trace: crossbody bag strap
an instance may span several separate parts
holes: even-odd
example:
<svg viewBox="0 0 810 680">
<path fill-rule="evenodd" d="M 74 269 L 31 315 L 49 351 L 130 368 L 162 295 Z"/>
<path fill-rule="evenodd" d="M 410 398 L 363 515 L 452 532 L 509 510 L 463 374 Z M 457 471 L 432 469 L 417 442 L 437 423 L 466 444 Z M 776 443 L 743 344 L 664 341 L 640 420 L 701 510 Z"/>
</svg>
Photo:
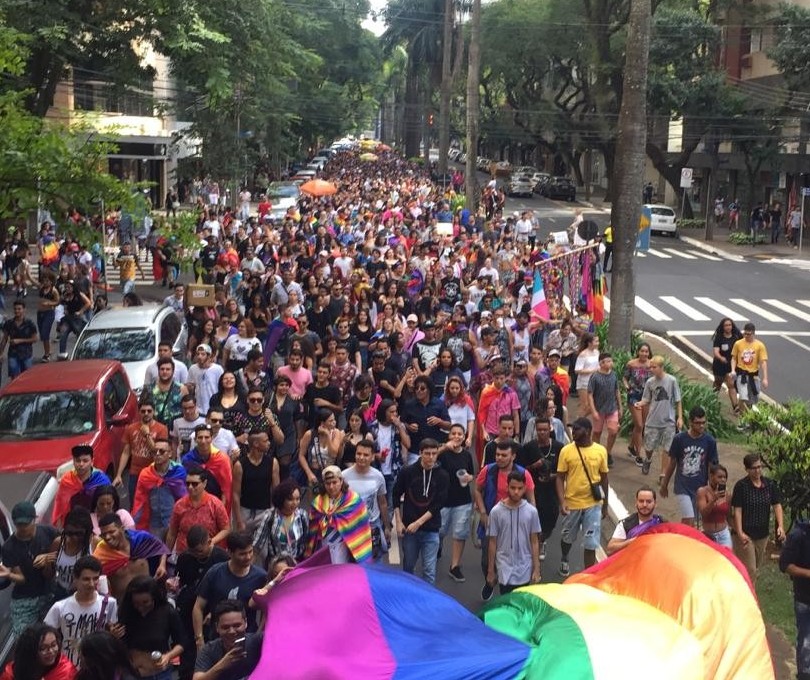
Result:
<svg viewBox="0 0 810 680">
<path fill-rule="evenodd" d="M 583 466 L 584 471 L 589 484 L 594 485 L 588 471 L 582 454 L 578 445 L 574 444 L 578 453 Z"/>
<path fill-rule="evenodd" d="M 105 594 L 103 597 L 102 603 L 99 615 L 96 623 L 95 630 L 100 630 L 104 629 L 106 622 L 106 612 L 109 600 L 109 594 Z"/>
</svg>

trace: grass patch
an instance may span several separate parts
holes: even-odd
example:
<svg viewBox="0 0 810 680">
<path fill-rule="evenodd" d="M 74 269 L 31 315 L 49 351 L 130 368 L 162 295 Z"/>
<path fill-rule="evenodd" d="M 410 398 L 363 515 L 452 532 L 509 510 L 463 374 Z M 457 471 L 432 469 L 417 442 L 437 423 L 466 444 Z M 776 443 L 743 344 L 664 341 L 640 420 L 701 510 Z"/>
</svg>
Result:
<svg viewBox="0 0 810 680">
<path fill-rule="evenodd" d="M 791 644 L 796 638 L 796 630 L 793 604 L 792 585 L 790 578 L 781 573 L 776 562 L 768 560 L 758 572 L 756 587 L 759 603 L 765 622 L 773 625 L 783 632 Z"/>
</svg>

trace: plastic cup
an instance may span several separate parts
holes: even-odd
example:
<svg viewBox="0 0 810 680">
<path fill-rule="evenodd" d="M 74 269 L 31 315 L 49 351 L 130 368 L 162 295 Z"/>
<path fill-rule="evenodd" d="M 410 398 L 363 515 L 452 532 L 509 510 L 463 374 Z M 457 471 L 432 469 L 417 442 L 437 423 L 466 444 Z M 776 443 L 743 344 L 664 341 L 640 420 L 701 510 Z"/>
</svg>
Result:
<svg viewBox="0 0 810 680">
<path fill-rule="evenodd" d="M 465 469 L 461 469 L 455 472 L 461 486 L 464 487 L 468 486 L 468 481 L 466 480 L 468 473 Z"/>
</svg>

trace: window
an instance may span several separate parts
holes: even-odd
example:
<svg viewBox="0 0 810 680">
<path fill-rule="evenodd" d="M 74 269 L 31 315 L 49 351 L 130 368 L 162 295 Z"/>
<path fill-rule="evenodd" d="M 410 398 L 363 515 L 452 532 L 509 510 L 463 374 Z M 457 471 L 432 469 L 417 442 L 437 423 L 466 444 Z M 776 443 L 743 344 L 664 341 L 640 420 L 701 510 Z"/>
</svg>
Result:
<svg viewBox="0 0 810 680">
<path fill-rule="evenodd" d="M 79 390 L 42 393 L 9 394 L 0 398 L 0 441 L 18 441 L 30 439 L 38 440 L 65 437 L 90 432 L 96 429 L 96 393 L 92 390 Z"/>
<path fill-rule="evenodd" d="M 114 374 L 105 384 L 103 390 L 104 409 L 105 419 L 108 421 L 117 413 L 121 410 L 126 399 L 122 397 L 121 391 L 116 384 L 116 377 L 120 382 L 121 378 L 119 374 Z"/>
<path fill-rule="evenodd" d="M 76 347 L 74 359 L 115 359 L 123 363 L 150 360 L 155 356 L 155 340 L 153 332 L 149 329 L 137 328 L 123 329 L 103 329 L 87 330 L 83 333 L 80 344 Z"/>
</svg>

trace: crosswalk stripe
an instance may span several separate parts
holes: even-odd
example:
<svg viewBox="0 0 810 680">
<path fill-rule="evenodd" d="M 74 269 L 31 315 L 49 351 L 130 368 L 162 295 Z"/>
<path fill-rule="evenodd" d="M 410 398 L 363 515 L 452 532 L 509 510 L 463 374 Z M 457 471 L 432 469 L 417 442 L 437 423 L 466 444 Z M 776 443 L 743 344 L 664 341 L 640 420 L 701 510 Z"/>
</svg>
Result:
<svg viewBox="0 0 810 680">
<path fill-rule="evenodd" d="M 664 248 L 663 250 L 676 256 L 680 257 L 684 259 L 694 260 L 698 258 L 685 252 L 672 248 Z"/>
<path fill-rule="evenodd" d="M 686 252 L 690 253 L 701 258 L 713 261 L 722 261 L 722 258 L 718 257 L 702 251 L 698 250 L 687 250 Z"/>
<path fill-rule="evenodd" d="M 810 313 L 804 312 L 789 305 L 777 299 L 764 299 L 763 301 L 789 314 L 797 317 L 807 322 L 810 322 Z"/>
<path fill-rule="evenodd" d="M 646 257 L 646 253 L 638 251 L 636 251 L 635 256 L 640 258 L 644 258 Z"/>
<path fill-rule="evenodd" d="M 654 249 L 650 248 L 646 252 L 651 255 L 664 259 L 671 259 L 672 256 L 665 253 L 660 252 Z"/>
<path fill-rule="evenodd" d="M 785 319 L 774 314 L 753 303 L 741 298 L 731 298 L 730 301 L 747 310 L 764 318 L 769 321 L 776 323 L 786 323 Z"/>
<path fill-rule="evenodd" d="M 657 321 L 672 321 L 672 319 L 657 308 L 636 294 L 635 299 L 635 306 L 640 310 L 652 318 Z"/>
<path fill-rule="evenodd" d="M 694 298 L 714 311 L 735 321 L 747 321 L 748 318 L 708 297 L 696 297 Z"/>
<path fill-rule="evenodd" d="M 695 321 L 709 321 L 711 318 L 707 316 L 688 304 L 673 296 L 660 296 L 660 299 L 673 307 Z"/>
<path fill-rule="evenodd" d="M 807 300 L 799 299 L 795 301 L 799 302 L 798 303 L 806 307 L 810 308 L 810 300 Z"/>
</svg>

